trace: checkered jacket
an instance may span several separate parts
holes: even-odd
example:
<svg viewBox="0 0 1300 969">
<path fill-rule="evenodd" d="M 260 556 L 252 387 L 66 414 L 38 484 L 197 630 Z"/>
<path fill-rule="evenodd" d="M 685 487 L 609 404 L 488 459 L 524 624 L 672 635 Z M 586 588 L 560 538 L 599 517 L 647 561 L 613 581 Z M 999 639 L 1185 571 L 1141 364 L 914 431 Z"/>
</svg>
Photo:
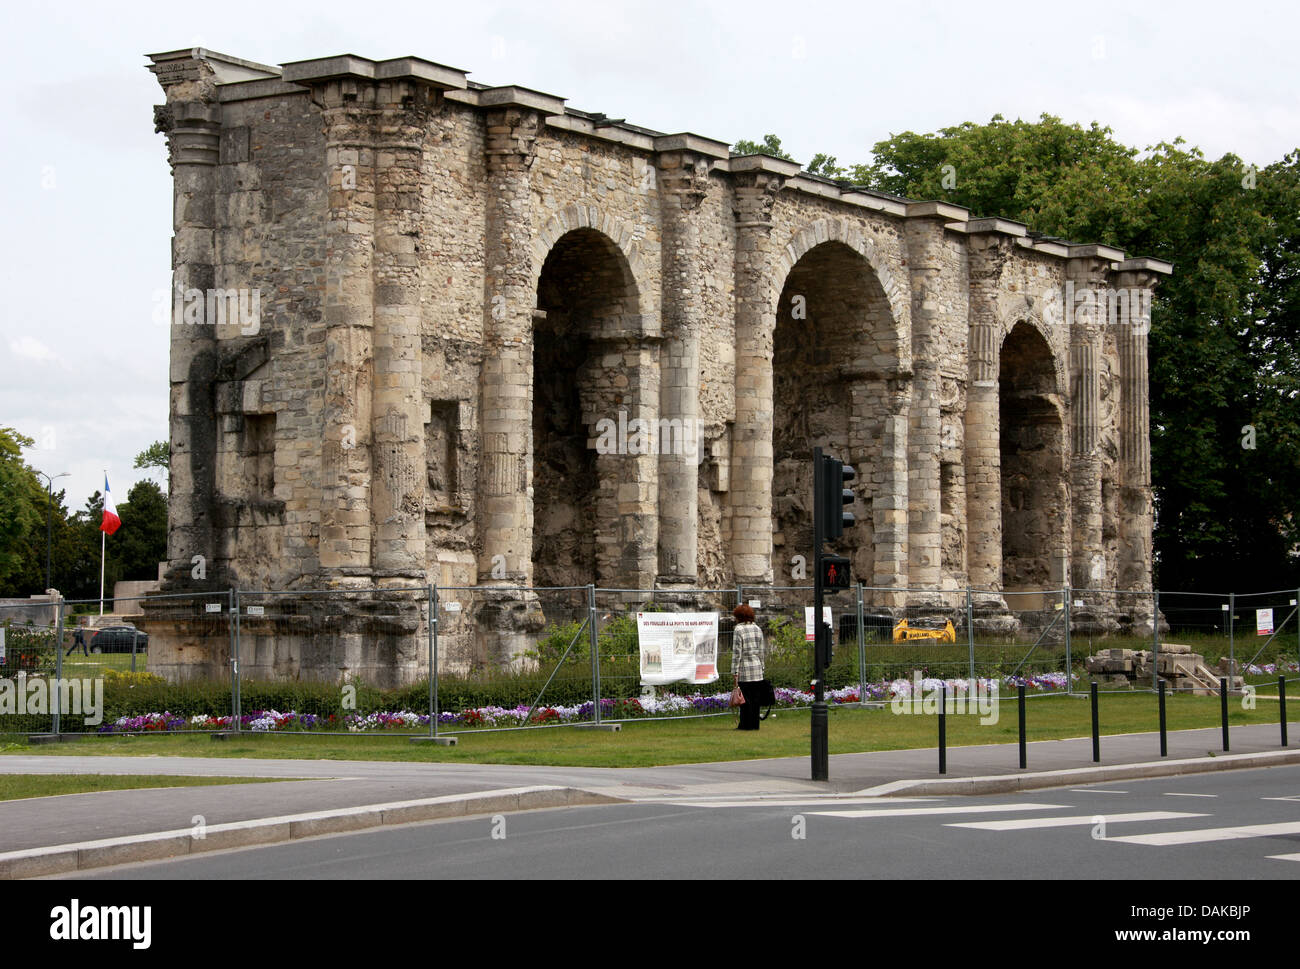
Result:
<svg viewBox="0 0 1300 969">
<path fill-rule="evenodd" d="M 744 682 L 758 681 L 764 679 L 764 662 L 767 652 L 764 636 L 759 626 L 752 622 L 739 624 L 734 629 L 732 643 L 732 670 L 738 680 Z"/>
</svg>

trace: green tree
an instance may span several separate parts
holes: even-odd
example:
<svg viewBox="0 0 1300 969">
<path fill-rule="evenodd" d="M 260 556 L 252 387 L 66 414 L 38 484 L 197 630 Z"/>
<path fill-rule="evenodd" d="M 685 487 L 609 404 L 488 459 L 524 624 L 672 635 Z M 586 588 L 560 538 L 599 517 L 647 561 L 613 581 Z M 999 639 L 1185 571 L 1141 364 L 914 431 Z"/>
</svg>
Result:
<svg viewBox="0 0 1300 969">
<path fill-rule="evenodd" d="M 156 441 L 136 456 L 133 468 L 139 470 L 160 470 L 164 477 L 169 473 L 169 445 L 167 441 Z"/>
<path fill-rule="evenodd" d="M 782 159 L 794 161 L 793 157 L 781 149 L 781 141 L 775 134 L 766 134 L 761 144 L 745 139 L 741 139 L 733 145 L 730 151 L 732 156 L 763 154 Z"/>
<path fill-rule="evenodd" d="M 1300 180 L 1295 153 L 1257 173 L 1231 154 L 1213 162 L 1178 139 L 1142 153 L 1113 141 L 1110 130 L 1095 123 L 1086 129 L 1044 114 L 1036 124 L 994 117 L 988 125 L 963 124 L 931 134 L 903 133 L 875 146 L 873 164 L 852 167 L 854 178 L 880 190 L 912 198 L 940 198 L 965 206 L 978 215 L 996 215 L 1023 222 L 1039 233 L 1082 242 L 1097 242 L 1172 261 L 1175 273 L 1158 287 L 1150 341 L 1152 469 L 1155 493 L 1157 582 L 1165 588 L 1226 590 L 1294 585 L 1300 577 L 1295 554 L 1300 538 L 1293 512 L 1300 476 L 1300 358 L 1300 282 Z M 1247 425 L 1256 428 L 1257 448 L 1242 447 Z"/>
<path fill-rule="evenodd" d="M 34 442 L 8 426 L 0 429 L 0 588 L 15 594 L 14 587 L 24 581 L 35 557 L 34 544 L 37 531 L 44 522 L 45 491 L 35 473 L 23 460 L 22 449 L 33 446 Z M 39 581 L 43 587 L 44 577 L 43 570 Z M 39 550 L 45 550 L 41 541 Z"/>
</svg>

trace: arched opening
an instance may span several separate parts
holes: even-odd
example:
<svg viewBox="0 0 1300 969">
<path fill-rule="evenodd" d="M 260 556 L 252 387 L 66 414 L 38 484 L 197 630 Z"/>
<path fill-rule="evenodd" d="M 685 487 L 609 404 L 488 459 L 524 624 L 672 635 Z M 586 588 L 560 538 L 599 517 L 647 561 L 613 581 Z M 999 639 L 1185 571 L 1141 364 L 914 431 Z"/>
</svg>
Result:
<svg viewBox="0 0 1300 969">
<path fill-rule="evenodd" d="M 1004 593 L 1045 590 L 1059 585 L 1062 558 L 1068 546 L 1065 531 L 1069 501 L 1062 411 L 1051 349 L 1041 334 L 1032 326 L 1022 321 L 1014 326 L 1001 347 L 999 378 L 999 407 L 1002 526 L 1002 580 Z"/>
<path fill-rule="evenodd" d="M 881 483 L 872 472 L 878 464 L 885 422 L 889 414 L 888 379 L 897 375 L 898 350 L 890 304 L 873 269 L 864 257 L 842 242 L 828 242 L 810 249 L 793 267 L 786 280 L 778 303 L 773 362 L 773 568 L 778 580 L 793 578 L 790 562 L 796 554 L 805 557 L 810 579 L 813 548 L 813 449 L 818 446 L 855 467 L 855 527 L 845 532 L 836 549 L 852 558 L 855 576 L 869 583 L 873 574 L 875 522 L 873 503 Z"/>
<path fill-rule="evenodd" d="M 654 416 L 657 392 L 649 400 L 643 385 L 649 381 L 640 332 L 636 288 L 625 258 L 609 238 L 593 229 L 576 229 L 561 237 L 548 254 L 539 277 L 533 336 L 533 557 L 535 585 L 554 586 L 637 580 L 636 570 L 645 556 L 641 502 L 622 488 L 626 482 L 637 480 L 640 441 L 627 429 L 634 419 Z M 648 538 L 651 561 L 655 552 L 653 534 Z"/>
</svg>

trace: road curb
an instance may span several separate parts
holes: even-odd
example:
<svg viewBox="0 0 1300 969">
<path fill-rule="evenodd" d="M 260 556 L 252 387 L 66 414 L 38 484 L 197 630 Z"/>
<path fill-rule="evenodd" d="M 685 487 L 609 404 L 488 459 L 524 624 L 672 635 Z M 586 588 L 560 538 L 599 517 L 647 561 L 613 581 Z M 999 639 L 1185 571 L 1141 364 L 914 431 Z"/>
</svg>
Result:
<svg viewBox="0 0 1300 969">
<path fill-rule="evenodd" d="M 91 869 L 134 862 L 162 860 L 234 848 L 281 843 L 319 835 L 362 830 L 430 820 L 571 806 L 628 803 L 628 799 L 571 787 L 533 786 L 361 806 L 204 826 L 201 831 L 189 828 L 0 853 L 0 880 L 68 874 Z"/>
<path fill-rule="evenodd" d="M 1300 750 L 1219 755 L 1215 756 L 1013 774 L 930 780 L 900 780 L 854 792 L 856 796 L 939 795 L 989 795 L 1102 782 L 1153 778 L 1236 769 L 1245 769 L 1300 764 Z"/>
</svg>

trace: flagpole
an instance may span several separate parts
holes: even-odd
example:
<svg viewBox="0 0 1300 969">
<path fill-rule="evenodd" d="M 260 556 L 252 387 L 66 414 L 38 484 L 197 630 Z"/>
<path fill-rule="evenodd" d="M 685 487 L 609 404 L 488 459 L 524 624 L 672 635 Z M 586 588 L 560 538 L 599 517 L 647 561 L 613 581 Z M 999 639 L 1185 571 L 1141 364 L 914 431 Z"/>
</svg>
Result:
<svg viewBox="0 0 1300 969">
<path fill-rule="evenodd" d="M 100 606 L 99 615 L 102 617 L 104 613 L 104 589 L 105 567 L 106 541 L 106 533 L 103 529 L 102 514 L 101 517 L 101 574 L 100 597 Z M 109 485 L 108 487 L 107 473 L 105 468 L 105 498 L 107 499 Z"/>
</svg>

